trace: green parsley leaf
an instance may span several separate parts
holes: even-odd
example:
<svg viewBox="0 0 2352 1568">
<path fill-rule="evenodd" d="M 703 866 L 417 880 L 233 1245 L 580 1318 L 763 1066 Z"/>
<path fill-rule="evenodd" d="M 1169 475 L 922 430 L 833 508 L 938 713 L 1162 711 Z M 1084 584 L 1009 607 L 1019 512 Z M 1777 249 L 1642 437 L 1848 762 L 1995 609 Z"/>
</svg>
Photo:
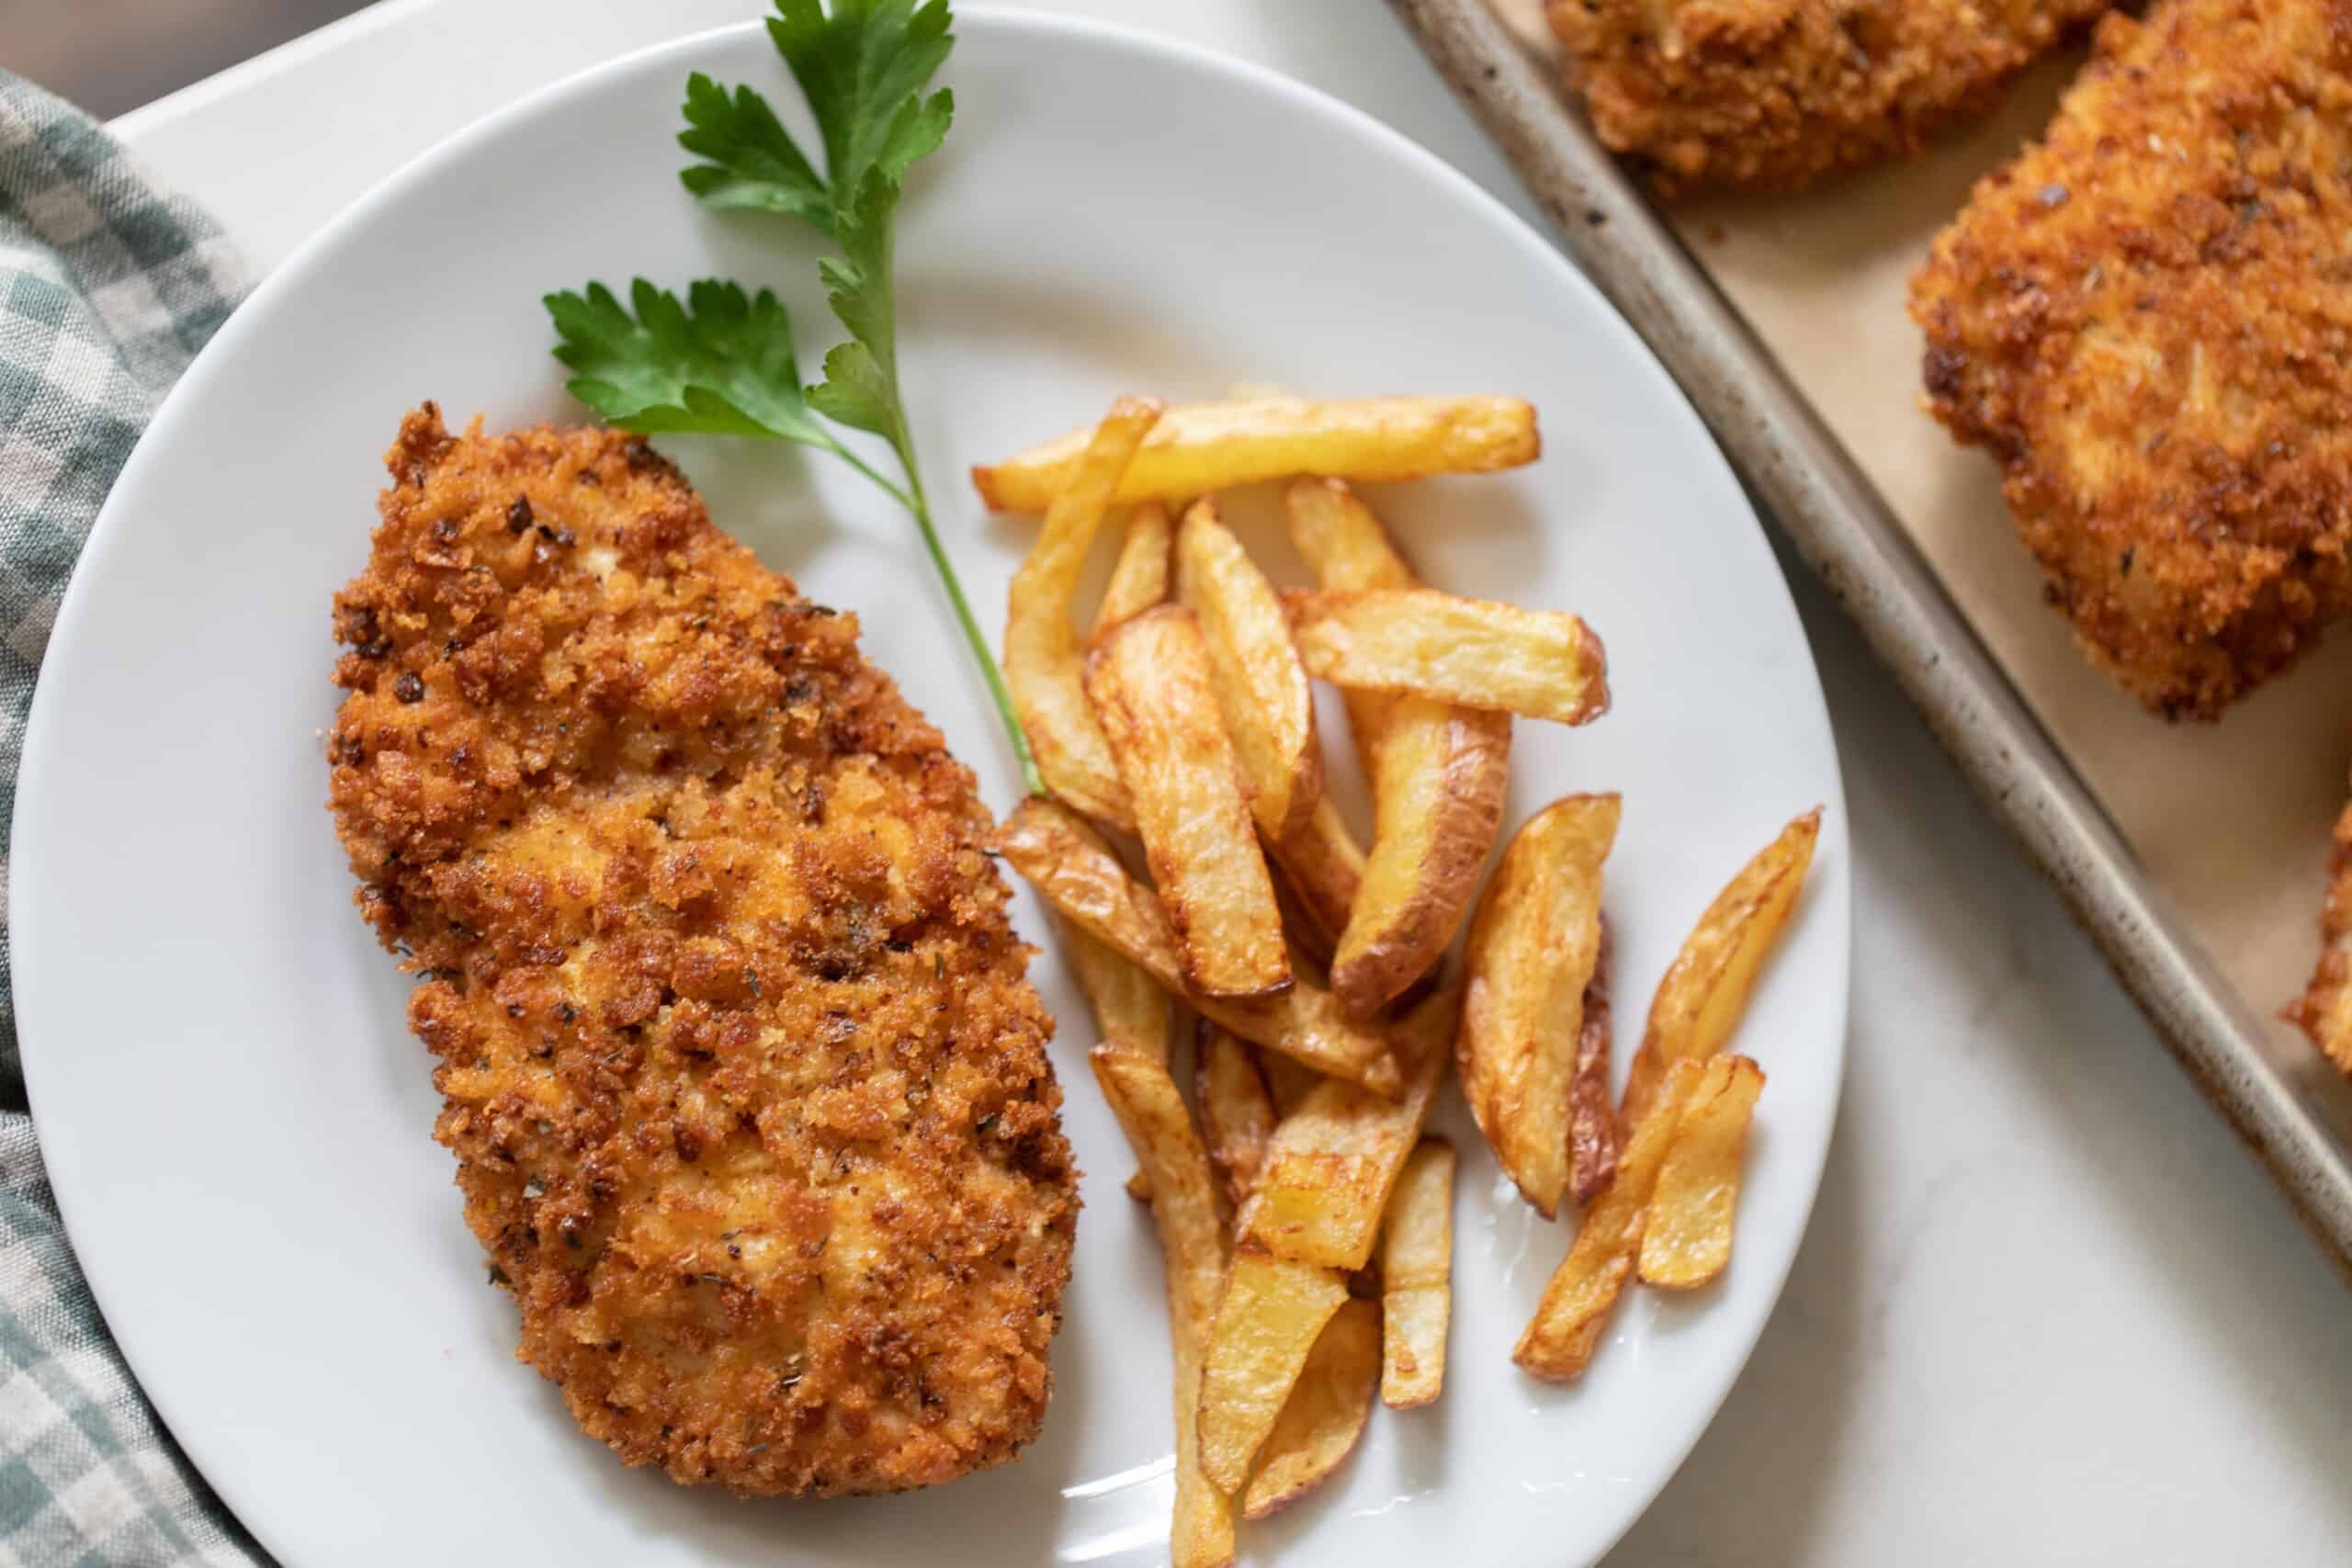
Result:
<svg viewBox="0 0 2352 1568">
<path fill-rule="evenodd" d="M 692 432 L 782 439 L 830 449 L 837 445 L 811 413 L 801 393 L 787 312 L 771 291 L 752 298 L 737 284 L 708 279 L 691 285 L 687 305 L 640 277 L 631 287 L 635 318 L 602 284 L 591 283 L 583 293 L 550 293 L 544 301 L 560 336 L 554 355 L 575 373 L 566 389 L 614 424 L 639 433 Z"/>
<path fill-rule="evenodd" d="M 770 36 L 803 91 L 825 142 L 827 174 L 838 210 L 862 192 L 868 172 L 878 167 L 895 186 L 911 164 L 941 144 L 953 109 L 942 94 L 923 101 L 920 96 L 954 46 L 947 0 L 931 0 L 917 10 L 910 0 L 832 0 L 830 15 L 820 0 L 776 0 L 777 16 L 767 20 Z"/>
<path fill-rule="evenodd" d="M 714 208 L 763 209 L 797 216 L 829 231 L 832 226 L 833 199 L 825 180 L 812 168 L 763 98 L 749 87 L 738 87 L 733 95 L 699 72 L 689 77 L 684 112 L 690 127 L 677 137 L 682 147 L 710 161 L 681 171 L 681 180 L 702 202 Z"/>
</svg>

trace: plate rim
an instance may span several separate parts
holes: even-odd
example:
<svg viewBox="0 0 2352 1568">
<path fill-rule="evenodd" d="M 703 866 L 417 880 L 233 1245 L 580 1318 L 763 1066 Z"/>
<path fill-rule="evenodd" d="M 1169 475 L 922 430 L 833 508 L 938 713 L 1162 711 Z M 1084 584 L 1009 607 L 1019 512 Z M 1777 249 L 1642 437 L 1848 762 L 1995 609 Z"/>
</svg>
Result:
<svg viewBox="0 0 2352 1568">
<path fill-rule="evenodd" d="M 1532 252 L 1657 375 L 1664 392 L 1681 406 L 1701 446 L 1739 499 L 1739 514 L 1764 540 L 1784 605 L 1795 625 L 1827 748 L 1823 860 L 1835 867 L 1833 910 L 1838 929 L 1829 953 L 1837 978 L 1826 1020 L 1830 1087 L 1823 1138 L 1799 1171 L 1803 1212 L 1793 1243 L 1773 1271 L 1767 1306 L 1740 1343 L 1730 1371 L 1672 1453 L 1589 1561 L 1597 1563 L 1644 1517 L 1714 1422 L 1783 1299 L 1789 1275 L 1811 1226 L 1842 1101 L 1850 1036 L 1853 942 L 1851 852 L 1843 764 L 1818 664 L 1788 578 L 1751 498 L 1686 392 L 1622 312 L 1558 246 L 1465 172 L 1366 110 L 1259 62 L 1136 26 L 978 2 L 957 6 L 955 26 L 1074 39 L 1162 67 L 1171 63 L 1222 77 L 1241 90 L 1271 96 L 1423 171 L 1498 222 L 1501 233 Z M 271 268 L 215 333 L 156 408 L 85 537 L 41 659 L 79 637 L 94 594 L 87 566 L 116 547 L 119 498 L 136 491 L 153 457 L 150 437 L 177 422 L 270 312 L 265 308 L 326 263 L 352 230 L 514 127 L 561 111 L 569 101 L 623 77 L 762 30 L 753 17 L 630 50 L 539 87 L 449 133 L 362 191 Z M 35 956 L 44 945 L 36 887 L 46 853 L 16 829 L 44 808 L 51 791 L 48 735 L 58 722 L 54 683 L 36 677 L 11 816 L 6 928 L 18 1049 L 36 1138 L 40 1136 L 43 1050 L 30 1047 L 27 1016 L 42 1011 Z M 45 1148 L 42 1167 L 76 1264 L 137 1389 L 186 1458 L 243 1529 L 288 1568 L 308 1568 L 277 1550 L 239 1497 L 261 1498 L 240 1476 L 228 1485 L 204 1459 L 211 1445 L 187 1439 L 170 1414 L 175 1402 L 150 1385 L 139 1331 L 122 1332 L 107 1304 L 114 1293 L 80 1243 L 81 1184 L 55 1179 L 56 1164 Z"/>
</svg>

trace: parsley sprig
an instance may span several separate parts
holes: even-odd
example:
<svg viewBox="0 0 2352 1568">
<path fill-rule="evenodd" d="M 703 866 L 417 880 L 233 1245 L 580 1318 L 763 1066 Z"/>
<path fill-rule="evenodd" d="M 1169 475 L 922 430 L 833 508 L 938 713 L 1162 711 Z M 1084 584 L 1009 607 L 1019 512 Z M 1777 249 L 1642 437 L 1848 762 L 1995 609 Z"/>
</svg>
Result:
<svg viewBox="0 0 2352 1568">
<path fill-rule="evenodd" d="M 1029 790 L 1043 788 L 1006 685 L 943 547 L 929 508 L 898 373 L 894 285 L 895 220 L 907 170 L 941 145 L 954 115 L 952 93 L 927 89 L 954 45 L 946 0 L 777 0 L 767 30 L 803 93 L 824 142 L 820 173 L 755 89 L 690 76 L 679 144 L 703 161 L 681 171 L 682 184 L 708 208 L 774 213 L 808 223 L 830 237 L 838 252 L 819 262 L 832 313 L 850 335 L 824 355 L 821 381 L 803 387 L 787 310 L 772 292 L 718 279 L 692 283 L 684 300 L 641 278 L 632 284 L 626 305 L 601 283 L 544 299 L 560 338 L 554 355 L 573 372 L 567 389 L 616 426 L 641 433 L 690 432 L 785 441 L 832 454 L 879 487 L 912 515 L 1009 733 Z M 895 481 L 842 445 L 827 422 L 882 437 L 896 457 L 900 478 Z"/>
</svg>

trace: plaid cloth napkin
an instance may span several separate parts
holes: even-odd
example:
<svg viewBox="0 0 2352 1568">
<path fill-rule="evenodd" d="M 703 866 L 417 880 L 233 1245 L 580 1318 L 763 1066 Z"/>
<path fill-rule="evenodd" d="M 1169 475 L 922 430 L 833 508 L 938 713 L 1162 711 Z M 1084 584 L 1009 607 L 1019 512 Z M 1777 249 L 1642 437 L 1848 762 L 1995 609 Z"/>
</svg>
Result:
<svg viewBox="0 0 2352 1568">
<path fill-rule="evenodd" d="M 51 96 L 0 70 L 0 835 L 7 831 L 37 670 L 70 572 L 102 502 L 158 402 L 247 289 L 244 265 L 204 213 L 155 187 L 93 120 Z M 243 1568 L 267 1561 L 172 1443 L 113 1345 L 60 1224 L 32 1125 L 15 1031 L 5 916 L 0 914 L 0 1566 L 141 1568 L 202 1563 Z M 0 884 L 6 884 L 6 840 L 0 836 Z"/>
</svg>

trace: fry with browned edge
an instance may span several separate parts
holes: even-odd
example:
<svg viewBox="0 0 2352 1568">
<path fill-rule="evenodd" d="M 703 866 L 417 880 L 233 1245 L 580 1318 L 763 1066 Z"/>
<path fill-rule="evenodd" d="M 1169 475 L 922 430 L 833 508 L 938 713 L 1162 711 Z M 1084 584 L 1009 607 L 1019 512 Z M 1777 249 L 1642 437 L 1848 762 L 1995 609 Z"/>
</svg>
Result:
<svg viewBox="0 0 2352 1568">
<path fill-rule="evenodd" d="M 1225 1568 L 1234 1558 L 1234 1527 L 1227 1489 L 1212 1486 L 1201 1472 L 1197 1430 L 1203 1369 L 1208 1337 L 1224 1285 L 1225 1240 L 1205 1156 L 1166 1066 L 1136 1049 L 1112 1041 L 1090 1054 L 1095 1076 L 1151 1184 L 1154 1217 L 1162 1243 L 1175 1366 L 1176 1493 L 1171 1530 L 1171 1568 Z"/>
<path fill-rule="evenodd" d="M 1125 790 L 1083 687 L 1083 659 L 1074 621 L 1074 604 L 1085 562 L 1120 477 L 1161 412 L 1159 404 L 1148 400 L 1121 399 L 1086 441 L 1065 483 L 1052 493 L 1042 528 L 1010 587 L 1002 665 L 1014 709 L 1045 784 L 1054 795 L 1095 818 L 1126 829 L 1133 824 Z"/>
<path fill-rule="evenodd" d="M 1504 397 L 1385 398 L 1336 401 L 1272 397 L 1174 406 L 1119 485 L 1117 502 L 1179 501 L 1299 473 L 1368 480 L 1399 480 L 1448 473 L 1488 472 L 1532 463 L 1541 450 L 1533 408 L 1522 400 Z M 1070 483 L 1089 438 L 1081 429 L 997 464 L 974 467 L 974 486 L 992 511 L 1038 512 Z"/>
</svg>

